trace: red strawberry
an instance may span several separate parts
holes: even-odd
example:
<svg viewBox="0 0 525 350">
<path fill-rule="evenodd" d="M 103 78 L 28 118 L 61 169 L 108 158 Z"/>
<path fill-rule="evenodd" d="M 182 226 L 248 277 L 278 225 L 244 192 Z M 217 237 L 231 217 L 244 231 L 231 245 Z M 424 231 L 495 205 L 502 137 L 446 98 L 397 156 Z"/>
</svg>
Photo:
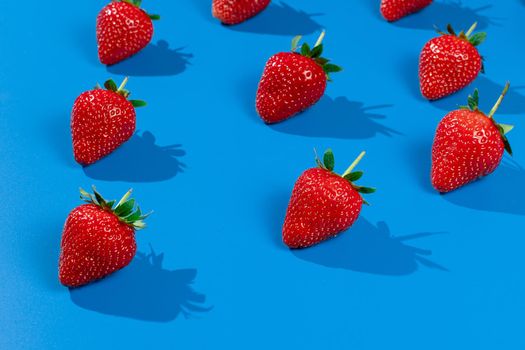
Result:
<svg viewBox="0 0 525 350">
<path fill-rule="evenodd" d="M 144 106 L 145 102 L 138 100 L 127 100 L 130 92 L 124 89 L 127 79 L 126 77 L 118 90 L 113 80 L 108 80 L 104 85 L 107 90 L 97 87 L 93 90 L 82 93 L 75 101 L 72 112 L 71 125 L 74 156 L 77 162 L 84 165 L 92 164 L 112 152 L 130 138 L 135 130 L 136 116 L 134 107 Z"/>
<path fill-rule="evenodd" d="M 420 88 L 424 97 L 430 100 L 435 100 L 454 93 L 460 90 L 472 82 L 478 75 L 480 71 L 483 72 L 483 65 L 482 58 L 475 47 L 484 41 L 486 37 L 486 33 L 477 33 L 472 35 L 477 23 L 475 23 L 466 33 L 462 32 L 457 36 L 450 25 L 448 27 L 449 34 L 440 32 L 441 36 L 430 40 L 423 48 L 420 56 L 419 71 Z"/>
<path fill-rule="evenodd" d="M 468 99 L 468 107 L 463 107 L 446 115 L 438 125 L 432 149 L 432 162 L 431 179 L 433 187 L 441 193 L 452 191 L 468 183 L 491 173 L 497 168 L 500 163 L 505 149 L 510 154 L 513 154 L 506 135 L 514 126 L 503 124 L 499 124 L 492 118 L 509 88 L 508 82 L 502 94 L 489 114 L 485 115 L 478 107 L 479 98 L 477 89 Z"/>
<path fill-rule="evenodd" d="M 333 172 L 334 164 L 334 157 L 331 150 L 327 150 L 324 155 L 323 164 L 316 158 L 318 167 L 306 170 L 299 178 L 294 187 L 287 211 L 283 228 L 283 241 L 289 248 L 304 248 L 314 245 L 334 236 L 350 227 L 358 217 L 364 200 L 359 193 L 373 193 L 375 189 L 357 186 L 353 182 L 361 178 L 364 173 L 360 171 L 352 172 L 365 153 L 361 153 L 343 175 L 339 175 Z"/>
<path fill-rule="evenodd" d="M 226 24 L 231 25 L 240 23 L 256 15 L 265 9 L 269 4 L 271 0 L 213 0 L 212 5 L 212 15 L 223 23 Z"/>
<path fill-rule="evenodd" d="M 295 52 L 301 36 L 295 37 L 292 42 L 292 52 L 282 52 L 271 57 L 266 64 L 262 77 L 259 83 L 256 99 L 256 108 L 261 118 L 267 123 L 275 123 L 286 119 L 304 110 L 313 105 L 323 96 L 326 86 L 327 80 L 330 80 L 329 73 L 341 71 L 340 67 L 329 63 L 328 59 L 321 57 L 323 47 L 321 43 L 324 37 L 324 31 L 312 50 L 305 42 L 301 48 L 301 53 Z"/>
<path fill-rule="evenodd" d="M 160 19 L 159 15 L 150 15 L 140 8 L 141 0 L 114 0 L 100 11 L 97 18 L 97 30 L 98 52 L 101 63 L 108 65 L 114 64 L 123 60 L 135 54 L 147 46 L 151 39 L 153 34 L 153 29 L 152 20 Z"/>
<path fill-rule="evenodd" d="M 381 0 L 380 10 L 382 15 L 388 21 L 395 21 L 400 19 L 406 16 L 419 11 L 431 4 L 433 0 Z"/>
<path fill-rule="evenodd" d="M 148 215 L 142 215 L 139 207 L 135 208 L 135 199 L 128 199 L 131 194 L 130 189 L 115 206 L 115 201 L 106 202 L 93 186 L 94 196 L 81 189 L 81 199 L 89 203 L 81 205 L 72 210 L 67 219 L 62 233 L 61 250 L 59 261 L 59 280 L 64 286 L 75 287 L 87 284 L 104 277 L 128 265 L 136 254 L 135 231 L 146 227 L 143 221 Z"/>
</svg>

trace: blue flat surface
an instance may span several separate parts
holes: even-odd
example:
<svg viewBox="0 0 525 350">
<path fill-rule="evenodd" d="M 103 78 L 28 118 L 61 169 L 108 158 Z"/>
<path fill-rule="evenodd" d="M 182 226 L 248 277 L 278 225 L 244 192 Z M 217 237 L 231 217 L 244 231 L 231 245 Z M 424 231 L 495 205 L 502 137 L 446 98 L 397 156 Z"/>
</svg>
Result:
<svg viewBox="0 0 525 350">
<path fill-rule="evenodd" d="M 525 312 L 525 201 L 525 76 L 523 72 L 525 3 L 519 0 L 464 0 L 462 6 L 454 1 L 439 0 L 422 12 L 391 25 L 380 19 L 377 0 L 298 0 L 276 1 L 261 15 L 236 27 L 223 27 L 211 17 L 209 0 L 143 1 L 148 11 L 161 14 L 151 45 L 136 56 L 109 69 L 97 62 L 95 18 L 105 1 L 26 1 L 22 7 L 18 2 L 0 0 L 0 190 L 2 221 L 0 252 L 0 349 L 104 349 L 121 343 L 122 348 L 239 349 L 523 349 Z M 143 209 L 154 209 L 147 229 L 136 234 L 140 253 L 129 267 L 89 287 L 71 291 L 57 283 L 57 264 L 62 226 L 69 211 L 79 203 L 78 188 L 93 184 L 108 198 L 118 197 L 132 186 Z M 359 167 L 367 172 L 362 183 L 379 188 L 355 225 L 342 236 L 308 250 L 291 251 L 280 243 L 280 229 L 293 183 L 303 170 L 314 165 L 312 149 L 333 148 L 339 172 L 364 149 L 368 154 Z M 437 122 L 478 86 L 484 110 L 490 108 L 508 79 L 514 84 L 498 115 L 498 121 L 518 125 L 509 136 L 515 152 L 492 176 L 445 196 L 434 193 L 429 184 L 430 148 Z M 325 54 L 346 69 L 334 75 L 323 99 L 313 109 L 282 124 L 266 127 L 254 112 L 255 89 L 266 60 L 275 52 L 288 50 L 292 36 L 301 33 L 312 43 L 323 27 L 327 29 Z M 130 75 L 129 90 L 150 104 L 138 112 L 138 132 L 125 146 L 95 165 L 84 169 L 73 161 L 68 123 L 73 102 L 81 92 L 110 77 L 119 80 Z M 434 35 L 432 24 L 467 28 L 475 19 L 490 34 L 479 50 L 486 57 L 486 74 L 460 93 L 432 104 L 418 94 L 417 63 L 421 46 Z"/>
</svg>

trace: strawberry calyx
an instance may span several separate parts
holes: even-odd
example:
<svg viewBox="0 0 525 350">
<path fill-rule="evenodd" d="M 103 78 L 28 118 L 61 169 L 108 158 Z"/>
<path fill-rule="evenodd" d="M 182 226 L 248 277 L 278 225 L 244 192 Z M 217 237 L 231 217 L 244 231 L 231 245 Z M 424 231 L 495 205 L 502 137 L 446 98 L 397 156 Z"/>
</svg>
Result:
<svg viewBox="0 0 525 350">
<path fill-rule="evenodd" d="M 107 80 L 104 84 L 104 86 L 106 90 L 114 92 L 120 95 L 126 99 L 131 95 L 130 91 L 125 89 L 125 87 L 128 81 L 128 76 L 127 78 L 126 76 L 118 88 L 116 84 L 112 79 Z M 146 106 L 146 102 L 142 100 L 134 100 L 129 100 L 129 102 L 136 108 Z M 94 89 L 102 89 L 102 88 L 97 82 L 97 84 Z"/>
<path fill-rule="evenodd" d="M 325 35 L 325 31 L 323 30 L 313 48 L 311 48 L 307 43 L 303 43 L 300 48 L 300 50 L 298 53 L 297 51 L 299 47 L 299 43 L 302 37 L 303 36 L 298 35 L 292 39 L 291 52 L 310 58 L 320 65 L 325 73 L 328 81 L 332 81 L 329 73 L 334 73 L 342 71 L 342 67 L 338 66 L 334 64 L 330 63 L 329 64 L 330 60 L 325 58 L 321 56 L 323 51 L 323 46 L 322 42 Z"/>
<path fill-rule="evenodd" d="M 322 169 L 326 170 L 347 180 L 354 189 L 358 192 L 362 194 L 368 194 L 373 193 L 377 190 L 375 188 L 360 186 L 353 183 L 360 179 L 364 175 L 363 171 L 354 171 L 354 169 L 365 155 L 364 151 L 360 153 L 360 154 L 341 176 L 333 171 L 335 166 L 335 158 L 333 153 L 331 149 L 327 149 L 323 156 L 323 161 L 321 161 L 317 155 L 315 160 L 318 166 Z M 363 198 L 363 202 L 368 205 L 368 203 Z"/>
<path fill-rule="evenodd" d="M 462 31 L 457 34 L 450 23 L 447 26 L 447 32 L 442 31 L 436 27 L 437 32 L 442 35 L 451 35 L 467 41 L 474 46 L 478 46 L 484 42 L 486 38 L 487 34 L 486 32 L 480 32 L 474 33 L 475 30 L 478 24 L 476 21 L 466 32 Z"/>
<path fill-rule="evenodd" d="M 451 35 L 460 39 L 468 42 L 475 47 L 479 46 L 481 44 L 485 41 L 487 34 L 486 32 L 480 32 L 474 33 L 475 30 L 478 24 L 476 21 L 466 32 L 462 31 L 457 35 L 451 24 L 447 24 L 447 32 L 442 32 L 438 27 L 434 27 L 438 33 L 442 35 Z M 485 73 L 483 61 L 485 57 L 481 56 L 482 61 L 481 72 Z"/>
<path fill-rule="evenodd" d="M 134 6 L 137 7 L 142 10 L 140 7 L 142 2 L 142 0 L 112 0 L 112 2 L 124 2 Z M 146 13 L 151 20 L 160 20 L 160 15 L 156 14 L 150 14 L 146 12 Z M 145 12 L 144 9 L 143 11 Z"/>
<path fill-rule="evenodd" d="M 152 212 L 143 215 L 139 206 L 135 206 L 135 199 L 129 199 L 132 189 L 128 190 L 116 205 L 115 200 L 107 201 L 96 190 L 95 186 L 92 186 L 93 194 L 91 194 L 81 188 L 80 189 L 80 198 L 87 203 L 96 205 L 106 211 L 113 213 L 120 221 L 137 230 L 143 229 L 147 226 L 143 220 L 149 216 Z"/>
<path fill-rule="evenodd" d="M 510 132 L 514 127 L 513 125 L 504 124 L 496 122 L 494 118 L 494 115 L 498 109 L 502 102 L 510 87 L 510 83 L 507 82 L 500 96 L 491 110 L 487 116 L 479 108 L 479 93 L 478 89 L 475 89 L 473 94 L 468 96 L 468 106 L 460 106 L 460 109 L 464 109 L 472 111 L 481 113 L 491 120 L 498 130 L 501 136 L 506 151 L 512 156 L 512 149 L 508 140 L 506 134 Z"/>
</svg>

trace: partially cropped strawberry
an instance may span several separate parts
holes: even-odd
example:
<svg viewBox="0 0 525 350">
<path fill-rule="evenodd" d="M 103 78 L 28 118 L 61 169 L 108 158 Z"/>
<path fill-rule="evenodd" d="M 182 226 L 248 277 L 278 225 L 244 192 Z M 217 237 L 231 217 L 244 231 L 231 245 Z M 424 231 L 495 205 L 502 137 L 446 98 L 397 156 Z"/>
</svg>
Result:
<svg viewBox="0 0 525 350">
<path fill-rule="evenodd" d="M 431 4 L 433 0 L 381 0 L 380 10 L 382 15 L 388 21 L 396 21 L 406 16 L 419 11 Z"/>
<path fill-rule="evenodd" d="M 365 154 L 363 151 L 342 176 L 333 172 L 334 166 L 334 156 L 331 150 L 327 150 L 324 155 L 323 162 L 316 158 L 318 167 L 306 170 L 299 178 L 294 187 L 288 207 L 282 233 L 283 241 L 289 248 L 304 248 L 314 245 L 334 236 L 350 227 L 358 217 L 363 203 L 367 204 L 359 193 L 372 193 L 376 189 L 354 185 L 354 182 L 361 178 L 363 171 L 352 171 Z"/>
<path fill-rule="evenodd" d="M 83 165 L 90 165 L 112 152 L 130 138 L 135 131 L 136 121 L 135 107 L 145 106 L 145 102 L 140 100 L 127 100 L 130 92 L 124 89 L 127 79 L 126 77 L 118 89 L 113 80 L 109 80 L 104 84 L 106 90 L 98 86 L 94 89 L 83 93 L 76 99 L 73 107 L 71 121 L 71 126 L 74 156 L 76 161 Z"/>
<path fill-rule="evenodd" d="M 142 0 L 114 0 L 99 12 L 97 19 L 97 30 L 98 52 L 101 63 L 108 65 L 114 64 L 127 58 L 135 54 L 146 46 L 151 40 L 153 33 L 153 27 L 152 20 L 160 19 L 159 15 L 150 15 L 140 8 Z"/>
<path fill-rule="evenodd" d="M 212 5 L 212 15 L 223 23 L 225 24 L 232 25 L 240 23 L 256 15 L 265 9 L 269 4 L 271 0 L 213 0 Z"/>
<path fill-rule="evenodd" d="M 132 190 L 127 192 L 117 204 L 113 201 L 105 201 L 93 186 L 94 195 L 80 189 L 81 199 L 88 203 L 81 205 L 72 210 L 67 219 L 62 233 L 61 250 L 59 261 L 59 279 L 62 284 L 69 287 L 78 287 L 102 278 L 128 265 L 135 255 L 136 251 L 135 231 L 145 227 L 144 219 L 149 215 L 143 215 L 139 207 L 135 207 L 135 199 L 129 199 Z"/>
<path fill-rule="evenodd" d="M 513 154 L 506 135 L 514 126 L 503 124 L 498 124 L 493 117 L 509 88 L 508 82 L 502 94 L 488 115 L 479 110 L 478 105 L 479 99 L 477 89 L 468 99 L 468 106 L 450 113 L 445 116 L 438 125 L 432 149 L 432 162 L 431 179 L 433 187 L 441 193 L 449 192 L 475 180 L 491 173 L 497 168 L 500 163 L 505 149 L 509 154 Z"/>
<path fill-rule="evenodd" d="M 312 106 L 323 96 L 330 73 L 342 71 L 340 67 L 330 63 L 328 59 L 321 57 L 323 49 L 322 41 L 324 37 L 323 31 L 312 50 L 305 42 L 301 48 L 300 53 L 296 51 L 301 36 L 295 37 L 292 42 L 292 51 L 279 53 L 271 57 L 267 62 L 259 84 L 256 99 L 256 109 L 262 119 L 267 123 L 274 123 L 282 121 Z"/>
<path fill-rule="evenodd" d="M 484 71 L 482 59 L 476 47 L 484 41 L 486 37 L 486 33 L 480 32 L 481 33 L 472 34 L 476 27 L 476 22 L 466 33 L 461 32 L 457 35 L 449 24 L 447 28 L 449 33 L 438 32 L 442 35 L 435 38 L 426 43 L 421 52 L 419 66 L 419 76 L 421 93 L 426 98 L 430 100 L 436 100 L 456 92 L 468 85 L 477 77 L 479 73 Z"/>
</svg>

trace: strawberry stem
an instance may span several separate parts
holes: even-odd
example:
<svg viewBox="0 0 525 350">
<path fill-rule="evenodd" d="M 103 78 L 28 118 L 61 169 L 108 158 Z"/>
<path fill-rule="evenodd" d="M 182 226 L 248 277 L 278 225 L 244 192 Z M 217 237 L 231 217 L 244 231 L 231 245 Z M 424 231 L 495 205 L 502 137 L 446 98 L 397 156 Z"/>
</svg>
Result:
<svg viewBox="0 0 525 350">
<path fill-rule="evenodd" d="M 125 87 L 128 81 L 128 77 L 125 77 L 124 79 L 118 88 L 117 92 L 118 92 L 122 91 Z"/>
<path fill-rule="evenodd" d="M 491 110 L 488 115 L 489 118 L 493 118 L 494 115 L 501 104 L 505 96 L 508 91 L 510 86 L 510 82 L 507 82 L 500 96 Z"/>
<path fill-rule="evenodd" d="M 317 40 L 314 46 L 315 47 L 316 47 L 322 44 L 322 42 L 325 36 L 325 30 L 323 30 Z"/>
<path fill-rule="evenodd" d="M 359 155 L 348 168 L 343 174 L 342 177 L 344 177 L 351 173 L 353 170 L 358 164 L 364 156 L 367 153 L 364 151 L 362 151 Z"/>
<path fill-rule="evenodd" d="M 478 24 L 476 21 L 469 29 L 465 34 L 466 37 L 468 38 L 473 33 L 476 28 Z"/>
</svg>

